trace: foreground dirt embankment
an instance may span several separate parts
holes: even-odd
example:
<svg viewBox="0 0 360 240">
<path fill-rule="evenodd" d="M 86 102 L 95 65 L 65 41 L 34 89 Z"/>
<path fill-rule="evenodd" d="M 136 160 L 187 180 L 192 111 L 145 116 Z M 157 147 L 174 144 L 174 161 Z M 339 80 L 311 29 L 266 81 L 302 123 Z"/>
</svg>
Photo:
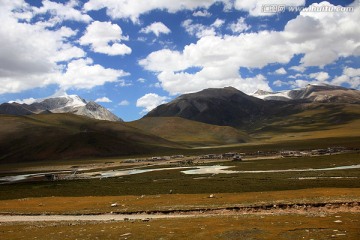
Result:
<svg viewBox="0 0 360 240">
<path fill-rule="evenodd" d="M 198 216 L 209 217 L 229 215 L 242 215 L 246 214 L 257 215 L 305 214 L 308 215 L 319 215 L 339 213 L 360 213 L 360 202 L 335 202 L 333 203 L 323 203 L 291 204 L 269 205 L 245 207 L 210 208 L 187 210 L 177 210 L 134 212 L 124 213 L 98 214 L 76 215 L 13 215 L 0 215 L 0 223 L 15 222 L 41 222 L 86 221 L 118 221 L 139 220 L 148 221 L 151 219 L 162 219 L 185 218 L 190 218 Z"/>
</svg>

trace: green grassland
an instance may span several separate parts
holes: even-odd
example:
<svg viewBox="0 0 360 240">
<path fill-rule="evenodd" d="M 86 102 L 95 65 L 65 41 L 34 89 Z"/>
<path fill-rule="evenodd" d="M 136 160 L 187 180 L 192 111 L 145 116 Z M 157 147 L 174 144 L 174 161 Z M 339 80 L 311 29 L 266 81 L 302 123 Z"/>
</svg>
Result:
<svg viewBox="0 0 360 240">
<path fill-rule="evenodd" d="M 171 189 L 175 193 L 187 194 L 206 193 L 233 193 L 289 190 L 324 187 L 343 188 L 360 188 L 360 182 L 358 178 L 360 175 L 360 169 L 349 169 L 347 170 L 321 171 L 315 172 L 296 172 L 262 173 L 258 174 L 254 173 L 220 174 L 188 175 L 184 174 L 179 170 L 156 171 L 152 172 L 113 178 L 93 179 L 47 182 L 25 183 L 9 184 L 1 185 L 0 192 L 0 199 L 13 199 L 31 197 L 66 196 L 111 196 L 168 194 Z M 219 163 L 221 164 L 234 166 L 234 170 L 269 170 L 294 168 L 299 169 L 310 168 L 320 168 L 347 165 L 359 164 L 360 158 L 359 153 L 352 153 L 318 157 L 289 158 L 251 161 Z M 300 180 L 297 178 L 312 177 L 319 177 L 323 177 L 319 179 L 306 179 Z M 328 178 L 330 177 L 341 177 L 339 178 Z"/>
<path fill-rule="evenodd" d="M 250 136 L 256 141 L 275 142 L 303 140 L 318 139 L 344 138 L 359 137 L 360 135 L 360 105 L 356 104 L 322 104 L 311 103 L 301 106 L 304 108 L 302 111 L 282 117 L 274 117 L 261 124 L 249 131 Z"/>
</svg>

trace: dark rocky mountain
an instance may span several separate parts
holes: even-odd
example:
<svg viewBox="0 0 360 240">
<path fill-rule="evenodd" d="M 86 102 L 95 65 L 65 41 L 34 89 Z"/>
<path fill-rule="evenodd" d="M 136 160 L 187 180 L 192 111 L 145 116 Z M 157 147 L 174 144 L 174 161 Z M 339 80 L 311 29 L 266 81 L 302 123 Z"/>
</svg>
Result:
<svg viewBox="0 0 360 240">
<path fill-rule="evenodd" d="M 15 102 L 11 103 L 5 103 L 0 105 L 0 114 L 17 115 L 22 115 L 52 113 L 70 113 L 74 114 L 88 117 L 100 120 L 117 121 L 122 121 L 122 120 L 105 108 L 98 104 L 92 101 L 88 102 L 80 97 L 75 95 L 70 95 L 64 94 L 60 96 L 56 96 L 45 99 L 39 100 L 31 104 L 20 104 Z"/>
<path fill-rule="evenodd" d="M 232 87 L 228 87 L 220 89 L 206 89 L 200 92 L 182 95 L 169 103 L 161 105 L 149 112 L 145 117 L 180 117 L 191 120 L 212 124 L 219 125 L 238 126 L 246 124 L 250 124 L 256 120 L 263 118 L 268 115 L 269 108 L 268 107 L 269 103 L 254 97 L 248 95 Z"/>
<path fill-rule="evenodd" d="M 0 114 L 17 115 L 28 115 L 33 114 L 33 112 L 27 109 L 20 104 L 16 103 L 4 103 L 0 105 Z"/>
<path fill-rule="evenodd" d="M 253 128 L 255 126 L 260 126 L 272 119 L 279 118 L 302 112 L 306 110 L 319 108 L 323 104 L 331 103 L 338 104 L 353 104 L 360 103 L 360 91 L 335 86 L 325 85 L 308 85 L 306 88 L 284 92 L 272 93 L 262 91 L 258 91 L 254 96 L 250 96 L 234 88 L 230 87 L 219 89 L 208 89 L 195 93 L 185 94 L 166 104 L 161 105 L 149 112 L 145 117 L 179 117 L 187 119 L 211 124 L 231 126 L 241 128 L 245 130 Z"/>
</svg>

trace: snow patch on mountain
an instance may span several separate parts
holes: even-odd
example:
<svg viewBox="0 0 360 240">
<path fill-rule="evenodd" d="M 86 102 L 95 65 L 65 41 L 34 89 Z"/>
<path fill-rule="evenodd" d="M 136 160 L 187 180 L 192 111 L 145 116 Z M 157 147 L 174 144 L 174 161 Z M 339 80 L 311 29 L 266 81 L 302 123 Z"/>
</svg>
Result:
<svg viewBox="0 0 360 240">
<path fill-rule="evenodd" d="M 124 121 L 118 117 L 102 106 L 92 101 L 87 101 L 77 95 L 69 95 L 63 91 L 59 91 L 51 96 L 47 98 L 38 99 L 34 99 L 33 103 L 29 104 L 19 101 L 14 101 L 11 103 L 17 103 L 24 108 L 36 114 L 39 114 L 45 112 L 50 113 L 70 113 L 74 114 L 88 117 L 100 120 L 117 121 Z"/>
</svg>

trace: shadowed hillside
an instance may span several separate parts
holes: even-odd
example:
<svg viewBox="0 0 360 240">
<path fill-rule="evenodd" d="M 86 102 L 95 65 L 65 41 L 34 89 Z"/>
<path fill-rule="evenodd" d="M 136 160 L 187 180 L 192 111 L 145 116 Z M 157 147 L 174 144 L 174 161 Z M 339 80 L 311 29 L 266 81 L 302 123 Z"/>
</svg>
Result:
<svg viewBox="0 0 360 240">
<path fill-rule="evenodd" d="M 120 122 L 101 121 L 70 114 L 42 114 L 44 115 L 16 116 L 0 115 L 0 159 L 1 163 L 8 162 L 33 161 L 63 159 L 68 159 L 89 158 L 119 156 L 142 154 L 148 154 L 169 149 L 178 148 L 182 147 L 180 144 L 174 143 L 153 135 L 144 133 L 137 129 L 128 126 Z"/>
</svg>

